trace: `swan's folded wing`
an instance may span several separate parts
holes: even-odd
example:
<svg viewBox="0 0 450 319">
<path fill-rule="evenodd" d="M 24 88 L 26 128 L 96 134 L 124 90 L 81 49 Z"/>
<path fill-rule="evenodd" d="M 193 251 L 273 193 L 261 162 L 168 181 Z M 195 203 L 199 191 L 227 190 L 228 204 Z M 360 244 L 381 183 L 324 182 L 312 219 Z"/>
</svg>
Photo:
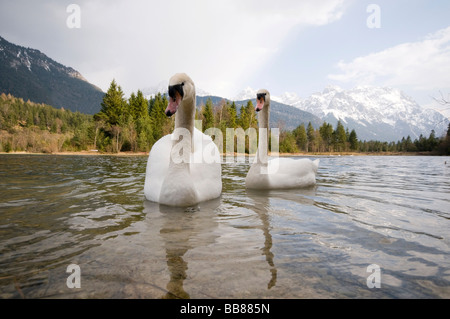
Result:
<svg viewBox="0 0 450 319">
<path fill-rule="evenodd" d="M 212 140 L 210 136 L 204 134 L 196 129 L 194 132 L 194 149 L 195 151 L 192 157 L 191 166 L 190 164 L 191 175 L 194 181 L 200 201 L 210 200 L 220 196 L 222 189 L 221 166 L 221 160 L 218 148 Z"/>
<path fill-rule="evenodd" d="M 270 188 L 295 188 L 308 187 L 314 185 L 316 182 L 315 176 L 317 171 L 318 161 L 312 161 L 308 159 L 275 158 L 269 161 L 268 166 Z"/>
<path fill-rule="evenodd" d="M 148 200 L 158 202 L 162 184 L 167 174 L 170 160 L 170 155 L 172 144 L 171 135 L 166 135 L 155 143 L 151 149 L 147 163 L 146 175 L 144 188 L 144 192 L 145 196 Z"/>
<path fill-rule="evenodd" d="M 312 172 L 314 175 L 317 171 L 319 163 L 319 160 L 312 161 L 306 158 L 299 159 L 287 158 L 279 157 L 281 158 L 274 158 L 268 161 L 270 173 L 273 174 L 285 174 L 289 175 L 302 176 Z"/>
</svg>

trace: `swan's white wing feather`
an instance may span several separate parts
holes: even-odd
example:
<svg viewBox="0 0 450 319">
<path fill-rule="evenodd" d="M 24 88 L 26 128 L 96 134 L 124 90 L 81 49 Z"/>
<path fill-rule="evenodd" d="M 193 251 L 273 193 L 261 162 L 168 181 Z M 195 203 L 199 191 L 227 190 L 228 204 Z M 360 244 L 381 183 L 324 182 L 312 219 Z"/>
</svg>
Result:
<svg viewBox="0 0 450 319">
<path fill-rule="evenodd" d="M 246 185 L 248 188 L 269 189 L 276 189 L 299 188 L 313 186 L 316 182 L 315 176 L 318 168 L 319 160 L 313 161 L 306 159 L 275 158 L 268 161 L 267 168 L 259 164 L 253 164 L 248 172 L 246 180 Z"/>
<path fill-rule="evenodd" d="M 159 202 L 170 205 L 173 200 L 173 205 L 182 205 L 178 202 L 177 193 L 181 197 L 190 198 L 194 196 L 187 195 L 181 196 L 181 192 L 196 194 L 196 200 L 199 202 L 210 200 L 220 196 L 222 189 L 220 154 L 218 149 L 210 137 L 195 129 L 194 132 L 194 152 L 191 157 L 191 163 L 188 171 L 169 171 L 170 155 L 172 148 L 171 134 L 162 138 L 155 143 L 150 153 L 148 160 L 144 190 L 145 196 L 150 201 Z M 195 188 L 193 189 L 179 189 L 182 188 Z M 164 198 L 160 198 L 162 193 Z M 163 187 L 167 189 L 162 190 Z"/>
<path fill-rule="evenodd" d="M 194 133 L 194 153 L 191 159 L 191 167 L 190 165 L 191 176 L 195 184 L 199 198 L 199 201 L 207 201 L 219 197 L 222 190 L 221 167 L 221 160 L 218 148 L 212 140 L 210 136 L 204 134 L 195 128 Z"/>
<path fill-rule="evenodd" d="M 146 175 L 144 188 L 144 192 L 146 199 L 152 201 L 159 202 L 159 198 L 161 190 L 162 184 L 164 180 L 168 173 L 169 164 L 170 160 L 170 154 L 172 145 L 171 134 L 170 134 L 163 137 L 154 144 L 150 152 L 149 157 L 147 163 Z"/>
</svg>

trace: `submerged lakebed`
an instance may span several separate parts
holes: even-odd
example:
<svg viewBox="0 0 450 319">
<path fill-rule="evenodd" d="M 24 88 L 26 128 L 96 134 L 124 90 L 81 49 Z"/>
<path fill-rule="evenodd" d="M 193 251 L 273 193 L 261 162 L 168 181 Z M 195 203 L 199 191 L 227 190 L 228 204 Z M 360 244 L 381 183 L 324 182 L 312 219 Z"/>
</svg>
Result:
<svg viewBox="0 0 450 319">
<path fill-rule="evenodd" d="M 251 191 L 245 189 L 244 180 L 250 164 L 247 157 L 222 165 L 223 193 L 219 199 L 188 208 L 170 208 L 146 201 L 143 194 L 147 157 L 82 156 L 64 155 L 0 155 L 0 298 L 450 298 L 450 157 L 382 156 L 321 156 L 316 186 L 308 189 L 275 191 Z M 68 287 L 68 265 L 77 265 L 80 270 L 80 288 Z"/>
</svg>

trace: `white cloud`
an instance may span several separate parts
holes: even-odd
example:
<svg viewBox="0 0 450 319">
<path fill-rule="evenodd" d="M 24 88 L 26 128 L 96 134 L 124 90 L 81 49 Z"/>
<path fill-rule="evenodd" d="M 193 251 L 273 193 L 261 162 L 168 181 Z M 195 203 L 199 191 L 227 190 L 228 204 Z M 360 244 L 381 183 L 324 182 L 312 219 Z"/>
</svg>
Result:
<svg viewBox="0 0 450 319">
<path fill-rule="evenodd" d="M 154 85 L 178 72 L 187 72 L 199 87 L 214 94 L 232 97 L 245 87 L 248 79 L 257 70 L 264 67 L 273 55 L 281 50 L 293 28 L 324 25 L 340 19 L 349 0 L 281 0 L 277 1 L 269 0 L 172 0 L 168 1 L 156 0 L 100 0 L 96 1 L 84 0 L 75 1 L 81 8 L 81 29 L 69 29 L 66 24 L 68 2 L 53 0 L 32 1 L 28 0 L 0 2 L 0 27 L 5 38 L 12 42 L 39 49 L 55 60 L 78 70 L 91 82 L 106 90 L 114 77 L 126 93 Z"/>
<path fill-rule="evenodd" d="M 297 25 L 311 26 L 325 25 L 341 18 L 344 8 L 344 0 L 305 1 L 289 0 L 274 1 L 262 0 L 243 1 L 239 0 L 215 1 L 204 0 L 190 1 L 117 1 L 93 1 L 80 2 L 82 13 L 82 28 L 86 38 L 79 41 L 85 46 L 77 49 L 85 57 L 85 50 L 90 50 L 88 61 L 76 61 L 82 68 L 81 72 L 91 81 L 106 89 L 112 79 L 112 74 L 127 92 L 153 85 L 177 72 L 186 72 L 191 76 L 198 86 L 212 93 L 229 97 L 241 90 L 245 78 L 261 67 L 277 52 L 290 31 Z"/>
<path fill-rule="evenodd" d="M 335 74 L 331 74 L 327 77 L 332 80 L 359 85 L 379 85 L 397 87 L 407 87 L 413 90 L 433 90 L 436 92 L 440 89 L 450 89 L 450 83 L 449 79 L 450 69 L 450 26 L 427 36 L 421 41 L 405 43 L 365 56 L 355 58 L 352 62 L 347 62 L 341 61 L 337 64 L 337 68 L 342 72 Z"/>
</svg>

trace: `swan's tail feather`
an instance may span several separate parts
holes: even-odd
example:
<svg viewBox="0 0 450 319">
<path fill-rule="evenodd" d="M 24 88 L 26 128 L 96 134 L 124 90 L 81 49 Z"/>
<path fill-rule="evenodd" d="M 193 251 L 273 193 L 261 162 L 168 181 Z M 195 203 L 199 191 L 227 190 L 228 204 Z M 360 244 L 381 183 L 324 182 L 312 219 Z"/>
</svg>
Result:
<svg viewBox="0 0 450 319">
<path fill-rule="evenodd" d="M 319 166 L 320 160 L 318 159 L 316 160 L 314 160 L 313 163 L 313 168 L 315 173 L 317 173 L 318 168 Z"/>
</svg>

